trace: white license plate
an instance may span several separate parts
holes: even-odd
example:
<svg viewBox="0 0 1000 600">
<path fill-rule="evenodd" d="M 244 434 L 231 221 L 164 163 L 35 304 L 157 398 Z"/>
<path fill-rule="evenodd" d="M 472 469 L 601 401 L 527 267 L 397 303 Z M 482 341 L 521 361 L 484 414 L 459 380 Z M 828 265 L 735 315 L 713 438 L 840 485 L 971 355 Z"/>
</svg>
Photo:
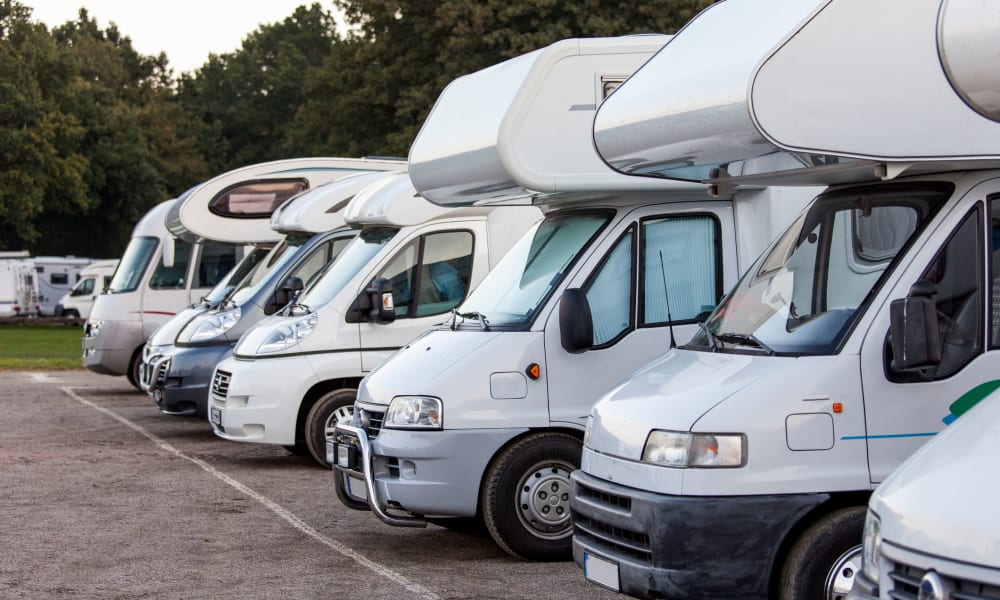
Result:
<svg viewBox="0 0 1000 600">
<path fill-rule="evenodd" d="M 618 563 L 591 554 L 585 551 L 583 565 L 585 578 L 592 582 L 618 592 L 620 591 L 619 568 Z"/>
<path fill-rule="evenodd" d="M 356 478 L 350 475 L 345 476 L 347 491 L 349 495 L 354 498 L 367 501 L 367 491 L 364 480 Z"/>
<path fill-rule="evenodd" d="M 211 422 L 216 425 L 221 427 L 222 425 L 221 420 L 222 422 L 221 415 L 221 409 L 214 407 L 212 407 L 210 412 L 211 416 Z"/>
</svg>

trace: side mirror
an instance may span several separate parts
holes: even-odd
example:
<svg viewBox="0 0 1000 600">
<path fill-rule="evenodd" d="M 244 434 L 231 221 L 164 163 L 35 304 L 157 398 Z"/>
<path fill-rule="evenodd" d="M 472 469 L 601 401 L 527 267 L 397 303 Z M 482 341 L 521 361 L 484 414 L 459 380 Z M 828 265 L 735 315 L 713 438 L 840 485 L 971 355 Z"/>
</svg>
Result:
<svg viewBox="0 0 1000 600">
<path fill-rule="evenodd" d="M 933 283 L 921 279 L 912 286 L 907 297 L 892 301 L 890 308 L 890 318 L 891 346 L 893 355 L 891 368 L 898 371 L 907 371 L 937 365 L 941 360 L 941 350 L 935 302 L 932 297 L 937 291 Z"/>
<path fill-rule="evenodd" d="M 269 315 L 273 314 L 294 300 L 304 287 L 303 281 L 298 277 L 291 276 L 274 293 L 272 301 L 265 307 L 265 314 Z"/>
<path fill-rule="evenodd" d="M 370 285 L 360 293 L 347 312 L 346 321 L 351 323 L 372 322 L 383 324 L 392 323 L 396 318 L 391 282 L 384 278 L 379 278 L 372 281 Z"/>
<path fill-rule="evenodd" d="M 561 298 L 559 312 L 560 340 L 563 348 L 568 352 L 573 354 L 582 353 L 593 347 L 593 318 L 585 292 L 579 288 L 566 289 Z"/>
<path fill-rule="evenodd" d="M 163 244 L 162 251 L 162 263 L 165 268 L 173 268 L 175 261 L 175 237 L 168 235 L 161 239 Z"/>
</svg>

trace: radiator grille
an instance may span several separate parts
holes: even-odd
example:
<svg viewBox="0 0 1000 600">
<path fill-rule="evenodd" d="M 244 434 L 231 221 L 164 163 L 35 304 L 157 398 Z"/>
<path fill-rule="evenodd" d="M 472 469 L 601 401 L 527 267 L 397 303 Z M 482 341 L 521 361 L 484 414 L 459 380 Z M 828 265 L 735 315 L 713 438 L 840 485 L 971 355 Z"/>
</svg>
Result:
<svg viewBox="0 0 1000 600">
<path fill-rule="evenodd" d="M 212 394 L 224 398 L 227 396 L 232 375 L 228 372 L 220 370 L 216 370 L 214 374 L 211 388 Z"/>
<path fill-rule="evenodd" d="M 921 582 L 927 571 L 921 568 L 897 562 L 891 565 L 889 576 L 892 582 L 892 587 L 888 592 L 888 596 L 895 600 L 917 600 Z M 954 590 L 949 597 L 954 600 L 1000 600 L 1000 587 L 970 580 L 956 578 L 937 573 L 944 585 Z"/>
</svg>

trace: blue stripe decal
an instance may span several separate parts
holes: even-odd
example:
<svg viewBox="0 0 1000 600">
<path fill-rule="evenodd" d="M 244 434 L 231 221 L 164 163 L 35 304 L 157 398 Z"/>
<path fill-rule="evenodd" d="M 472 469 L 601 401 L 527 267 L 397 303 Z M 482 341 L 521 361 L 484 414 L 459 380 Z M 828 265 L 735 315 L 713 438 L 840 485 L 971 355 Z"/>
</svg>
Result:
<svg viewBox="0 0 1000 600">
<path fill-rule="evenodd" d="M 868 436 L 863 435 L 859 436 L 842 436 L 840 441 L 851 440 L 882 439 L 901 438 L 924 437 L 936 436 L 936 432 L 928 432 L 926 433 L 917 433 L 895 434 L 872 435 Z"/>
</svg>

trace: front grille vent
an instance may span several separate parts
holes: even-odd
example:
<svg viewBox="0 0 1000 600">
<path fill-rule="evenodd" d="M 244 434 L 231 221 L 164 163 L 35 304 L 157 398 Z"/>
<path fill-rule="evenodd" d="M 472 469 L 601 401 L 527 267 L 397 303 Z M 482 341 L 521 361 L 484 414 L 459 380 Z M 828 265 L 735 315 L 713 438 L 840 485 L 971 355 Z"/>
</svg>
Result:
<svg viewBox="0 0 1000 600">
<path fill-rule="evenodd" d="M 892 565 L 889 574 L 893 586 L 888 592 L 888 597 L 897 600 L 917 600 L 921 581 L 926 573 L 924 569 L 897 562 Z M 953 578 L 939 572 L 939 576 L 943 582 L 954 590 L 949 597 L 955 600 L 1000 600 L 1000 586 L 996 586 L 965 579 Z"/>
<path fill-rule="evenodd" d="M 631 512 L 631 499 L 627 497 L 603 492 L 578 482 L 577 489 L 581 497 L 587 498 L 596 503 L 601 504 L 620 511 Z"/>
<path fill-rule="evenodd" d="M 362 426 L 370 439 L 377 437 L 381 430 L 383 423 L 385 413 L 361 409 L 360 412 Z"/>
<path fill-rule="evenodd" d="M 652 554 L 649 536 L 643 533 L 634 532 L 601 522 L 595 519 L 573 512 L 574 535 L 578 536 L 584 541 L 599 547 L 611 548 L 612 553 L 625 555 L 646 562 L 651 562 Z"/>
<path fill-rule="evenodd" d="M 212 383 L 212 394 L 224 398 L 227 396 L 232 375 L 228 372 L 220 370 L 216 370 Z"/>
</svg>

